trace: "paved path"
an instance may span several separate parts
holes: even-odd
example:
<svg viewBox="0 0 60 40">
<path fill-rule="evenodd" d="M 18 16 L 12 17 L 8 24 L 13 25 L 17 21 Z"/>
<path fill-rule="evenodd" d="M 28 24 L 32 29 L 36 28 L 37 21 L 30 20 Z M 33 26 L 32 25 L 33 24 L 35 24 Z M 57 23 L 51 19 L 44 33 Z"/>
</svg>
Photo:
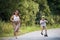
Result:
<svg viewBox="0 0 60 40">
<path fill-rule="evenodd" d="M 8 37 L 0 38 L 0 40 L 60 40 L 60 29 L 49 29 L 48 32 L 48 37 L 45 37 L 40 34 L 40 31 L 31 32 L 17 37 L 19 38 L 17 39 L 14 38 L 16 37 L 10 37 L 6 38 Z"/>
</svg>

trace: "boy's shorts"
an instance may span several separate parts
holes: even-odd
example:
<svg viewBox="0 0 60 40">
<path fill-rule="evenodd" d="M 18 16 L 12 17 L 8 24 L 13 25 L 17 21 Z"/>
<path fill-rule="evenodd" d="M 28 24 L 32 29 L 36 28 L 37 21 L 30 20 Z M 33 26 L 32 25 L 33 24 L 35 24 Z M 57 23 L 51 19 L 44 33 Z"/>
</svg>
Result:
<svg viewBox="0 0 60 40">
<path fill-rule="evenodd" d="M 42 28 L 46 28 L 46 26 L 41 26 Z"/>
</svg>

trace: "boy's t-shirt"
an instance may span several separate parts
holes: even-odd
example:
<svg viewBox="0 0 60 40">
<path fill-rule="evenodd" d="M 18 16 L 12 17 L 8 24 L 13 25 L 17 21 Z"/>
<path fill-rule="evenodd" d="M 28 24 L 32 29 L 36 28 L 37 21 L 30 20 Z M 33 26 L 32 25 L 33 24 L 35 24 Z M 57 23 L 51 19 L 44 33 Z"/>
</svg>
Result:
<svg viewBox="0 0 60 40">
<path fill-rule="evenodd" d="M 40 20 L 40 22 L 41 26 L 45 26 L 46 28 L 46 22 L 49 22 L 46 20 Z"/>
</svg>

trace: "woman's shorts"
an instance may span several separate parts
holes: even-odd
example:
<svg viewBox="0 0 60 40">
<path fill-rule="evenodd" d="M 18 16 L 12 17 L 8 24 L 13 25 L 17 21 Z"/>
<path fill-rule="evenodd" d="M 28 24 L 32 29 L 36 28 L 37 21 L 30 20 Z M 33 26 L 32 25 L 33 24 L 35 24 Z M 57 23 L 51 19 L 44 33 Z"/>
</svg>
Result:
<svg viewBox="0 0 60 40">
<path fill-rule="evenodd" d="M 13 22 L 14 33 L 15 31 L 16 33 L 19 29 L 20 25 L 21 24 L 17 22 Z"/>
</svg>

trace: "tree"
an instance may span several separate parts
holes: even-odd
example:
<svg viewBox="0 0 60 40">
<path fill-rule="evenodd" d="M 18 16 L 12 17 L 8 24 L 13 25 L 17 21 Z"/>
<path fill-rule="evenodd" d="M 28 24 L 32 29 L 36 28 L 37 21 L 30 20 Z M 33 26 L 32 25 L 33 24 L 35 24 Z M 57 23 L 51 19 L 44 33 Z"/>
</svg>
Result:
<svg viewBox="0 0 60 40">
<path fill-rule="evenodd" d="M 7 21 L 11 15 L 13 10 L 15 10 L 17 5 L 19 1 L 20 0 L 0 0 L 0 18 L 3 20 Z"/>
<path fill-rule="evenodd" d="M 25 1 L 20 1 L 19 6 L 18 4 L 18 9 L 20 9 L 21 19 L 23 25 L 31 25 L 35 24 L 36 15 L 39 10 L 38 8 L 38 4 L 31 0 L 23 0 Z"/>
<path fill-rule="evenodd" d="M 60 0 L 56 1 L 58 0 L 47 0 L 48 2 L 49 7 L 51 11 L 51 15 L 54 16 L 52 18 L 54 19 L 55 23 L 60 23 L 60 17 L 59 19 L 60 15 Z"/>
<path fill-rule="evenodd" d="M 49 21 L 51 19 L 50 16 L 51 18 L 50 14 L 51 12 L 49 7 L 48 2 L 47 0 L 32 0 L 35 2 L 39 4 L 39 13 L 38 11 L 37 16 L 36 20 L 38 24 L 41 18 L 41 16 L 46 16 L 46 17 Z M 50 18 L 50 19 L 49 20 L 49 18 Z"/>
</svg>

